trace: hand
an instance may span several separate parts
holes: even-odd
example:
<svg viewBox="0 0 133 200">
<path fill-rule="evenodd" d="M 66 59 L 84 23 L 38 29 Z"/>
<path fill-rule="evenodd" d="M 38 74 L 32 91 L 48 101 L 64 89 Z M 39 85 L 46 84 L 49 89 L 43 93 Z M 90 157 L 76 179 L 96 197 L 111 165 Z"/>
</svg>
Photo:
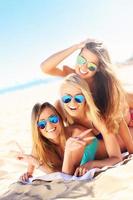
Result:
<svg viewBox="0 0 133 200">
<path fill-rule="evenodd" d="M 74 175 L 75 176 L 82 176 L 89 170 L 93 168 L 92 165 L 93 161 L 90 161 L 86 163 L 87 164 L 82 165 L 77 168 L 76 169 Z"/>
<path fill-rule="evenodd" d="M 91 42 L 95 42 L 96 40 L 97 39 L 88 38 L 87 39 L 77 44 L 77 48 L 80 49 L 84 48 L 87 43 Z"/>
<path fill-rule="evenodd" d="M 25 154 L 21 152 L 16 152 L 16 157 L 18 160 L 22 160 L 28 163 L 29 164 L 36 166 L 40 165 L 39 164 L 38 160 L 33 156 L 28 154 Z"/>
<path fill-rule="evenodd" d="M 66 142 L 65 151 L 69 151 L 70 152 L 71 151 L 78 150 L 87 144 L 86 143 L 86 142 L 81 139 L 77 137 L 70 137 Z"/>
<path fill-rule="evenodd" d="M 29 181 L 27 180 L 32 177 L 32 174 L 28 172 L 24 173 L 24 174 L 20 176 L 19 180 L 22 181 L 27 182 L 25 181 Z"/>
<path fill-rule="evenodd" d="M 92 136 L 87 137 L 87 136 L 92 130 L 93 129 L 88 129 L 84 131 L 82 133 L 76 137 L 71 137 L 67 140 L 65 150 L 66 152 L 66 150 L 69 151 L 79 150 L 80 148 L 85 147 L 88 142 L 94 138 L 96 137 Z"/>
</svg>

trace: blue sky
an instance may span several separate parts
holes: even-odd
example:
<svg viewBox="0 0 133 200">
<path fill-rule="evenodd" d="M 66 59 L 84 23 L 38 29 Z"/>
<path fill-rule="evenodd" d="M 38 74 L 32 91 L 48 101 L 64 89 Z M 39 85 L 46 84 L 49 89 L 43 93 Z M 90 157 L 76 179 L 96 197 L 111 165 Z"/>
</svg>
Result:
<svg viewBox="0 0 133 200">
<path fill-rule="evenodd" d="M 105 41 L 108 48 L 114 61 L 121 61 L 129 58 L 133 53 L 132 36 L 133 38 L 133 11 L 132 13 L 133 5 L 133 0 L 66 0 L 0 0 L 0 67 L 1 81 L 0 88 L 7 84 L 9 85 L 20 82 L 24 80 L 29 80 L 43 76 L 43 75 L 39 67 L 41 61 L 53 53 L 85 39 L 89 37 L 97 38 Z"/>
</svg>

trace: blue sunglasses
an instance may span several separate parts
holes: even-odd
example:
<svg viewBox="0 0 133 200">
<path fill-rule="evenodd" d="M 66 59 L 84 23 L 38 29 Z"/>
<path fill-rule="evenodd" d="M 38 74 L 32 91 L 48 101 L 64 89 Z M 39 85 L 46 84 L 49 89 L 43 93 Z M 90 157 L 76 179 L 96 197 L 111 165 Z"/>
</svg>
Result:
<svg viewBox="0 0 133 200">
<path fill-rule="evenodd" d="M 78 103 L 82 103 L 85 99 L 85 97 L 81 94 L 77 95 L 76 95 L 72 97 L 71 95 L 66 95 L 61 98 L 61 99 L 63 103 L 67 103 L 71 102 L 72 98 L 74 98 L 74 100 Z"/>
<path fill-rule="evenodd" d="M 48 120 L 49 122 L 55 124 L 59 122 L 59 117 L 57 115 L 53 115 L 47 118 L 49 119 L 46 120 L 42 120 L 37 123 L 38 128 L 43 129 L 46 127 L 47 123 Z"/>
</svg>

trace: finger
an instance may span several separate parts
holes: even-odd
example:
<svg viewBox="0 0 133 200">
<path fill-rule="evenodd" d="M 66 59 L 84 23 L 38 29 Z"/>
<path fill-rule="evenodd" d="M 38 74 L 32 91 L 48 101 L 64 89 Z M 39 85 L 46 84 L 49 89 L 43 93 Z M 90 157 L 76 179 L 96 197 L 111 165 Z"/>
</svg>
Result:
<svg viewBox="0 0 133 200">
<path fill-rule="evenodd" d="M 82 173 L 83 176 L 88 170 L 85 168 L 83 168 Z"/>
<path fill-rule="evenodd" d="M 92 137 L 85 137 L 84 136 L 83 141 L 88 141 L 92 140 L 96 138 L 95 136 L 90 136 Z"/>
<path fill-rule="evenodd" d="M 75 140 L 75 143 L 77 143 L 83 146 L 86 146 L 86 142 L 82 140 Z"/>
<path fill-rule="evenodd" d="M 92 131 L 92 129 L 88 129 L 84 131 L 78 136 L 80 139 L 81 139 L 85 137 L 88 133 Z"/>
<path fill-rule="evenodd" d="M 81 170 L 83 170 L 80 166 L 79 171 L 79 172 L 78 176 L 82 176 L 83 171 Z"/>
<path fill-rule="evenodd" d="M 78 167 L 75 171 L 74 176 L 78 176 L 79 172 L 79 168 Z"/>
<path fill-rule="evenodd" d="M 28 174 L 26 172 L 23 176 L 23 181 L 27 181 L 28 179 Z"/>
<path fill-rule="evenodd" d="M 16 146 L 17 146 L 21 153 L 24 153 L 24 151 L 20 145 L 16 142 L 15 141 Z"/>
</svg>

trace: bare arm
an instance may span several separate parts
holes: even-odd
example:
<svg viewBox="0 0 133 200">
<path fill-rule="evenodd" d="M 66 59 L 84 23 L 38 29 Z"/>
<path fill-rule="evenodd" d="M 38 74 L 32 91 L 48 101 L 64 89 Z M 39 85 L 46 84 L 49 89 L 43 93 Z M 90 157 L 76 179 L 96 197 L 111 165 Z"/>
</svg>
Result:
<svg viewBox="0 0 133 200">
<path fill-rule="evenodd" d="M 72 136 L 75 136 L 69 138 L 66 143 L 64 157 L 63 161 L 62 170 L 63 172 L 69 174 L 73 174 L 76 168 L 79 164 L 81 160 L 86 144 L 90 143 L 95 137 L 94 136 L 91 132 L 92 131 L 91 129 L 87 129 L 87 130 L 83 127 L 82 129 L 82 126 L 80 131 L 80 129 L 75 127 L 76 128 L 72 127 L 74 128 L 73 131 Z M 84 130 L 83 132 L 81 133 L 81 130 Z"/>
<path fill-rule="evenodd" d="M 98 122 L 96 125 L 94 122 L 95 127 L 100 131 L 103 137 L 103 141 L 104 141 L 107 153 L 109 158 L 104 160 L 103 163 L 104 164 L 106 163 L 108 165 L 112 165 L 122 160 L 122 158 L 119 144 L 118 143 L 117 139 L 115 134 L 108 132 L 108 131 L 105 124 L 103 123 L 105 122 L 100 122 L 102 121 Z"/>
<path fill-rule="evenodd" d="M 40 65 L 43 72 L 51 75 L 58 76 L 63 76 L 63 77 L 69 74 L 74 72 L 74 71 L 71 67 L 65 66 L 64 65 L 62 70 L 58 68 L 58 65 L 65 59 L 77 50 L 83 48 L 85 45 L 86 41 L 85 41 L 83 42 L 82 42 L 78 44 L 76 44 L 68 48 L 56 53 L 49 57 L 40 64 L 42 65 Z"/>
<path fill-rule="evenodd" d="M 101 168 L 105 166 L 111 166 L 121 161 L 122 160 L 121 151 L 120 153 L 120 148 L 115 135 L 110 133 L 105 136 L 103 136 L 104 138 L 105 146 L 108 154 L 108 158 L 101 160 L 96 160 L 90 161 L 85 164 L 78 167 L 75 171 L 74 175 L 76 176 L 80 176 L 84 175 L 87 171 L 93 168 Z"/>
<path fill-rule="evenodd" d="M 127 125 L 127 124 L 124 119 L 123 119 L 120 124 L 119 133 L 125 145 L 127 150 L 129 153 L 133 153 L 133 139 L 131 135 L 130 131 Z"/>
<path fill-rule="evenodd" d="M 39 169 L 44 172 L 47 173 L 53 172 L 47 167 L 48 166 L 43 165 L 39 162 L 37 158 L 36 158 L 32 155 L 30 155 L 22 153 L 18 153 L 17 159 L 24 161 L 28 163 L 28 167 L 27 172 L 22 175 L 21 174 L 20 180 L 25 181 L 26 181 L 31 177 L 32 177 L 35 167 L 37 169 Z"/>
</svg>

